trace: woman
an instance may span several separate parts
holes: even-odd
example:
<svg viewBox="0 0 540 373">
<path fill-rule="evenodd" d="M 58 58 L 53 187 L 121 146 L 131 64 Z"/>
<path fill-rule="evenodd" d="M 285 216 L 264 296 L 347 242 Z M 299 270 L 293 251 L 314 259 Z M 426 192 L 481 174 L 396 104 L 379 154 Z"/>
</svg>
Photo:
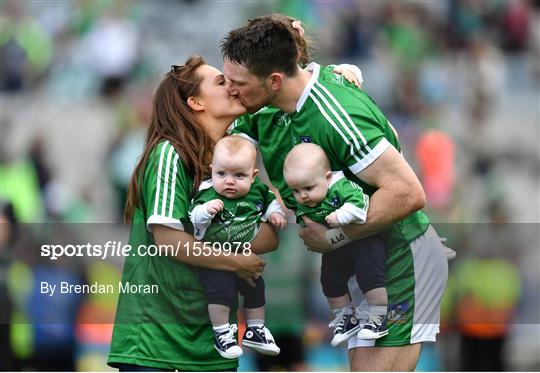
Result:
<svg viewBox="0 0 540 373">
<path fill-rule="evenodd" d="M 216 69 L 206 64 L 201 57 L 193 56 L 183 66 L 173 66 L 160 84 L 155 94 L 151 121 L 143 154 L 129 185 L 125 217 L 132 225 L 129 242 L 133 250 L 124 263 L 122 283 L 139 286 L 140 292 L 120 294 L 108 363 L 122 371 L 151 370 L 236 370 L 239 361 L 222 359 L 213 346 L 213 334 L 206 308 L 207 301 L 193 266 L 232 271 L 245 280 L 259 275 L 265 264 L 257 255 L 240 250 L 238 255 L 215 254 L 209 256 L 201 255 L 201 245 L 194 239 L 187 213 L 190 201 L 202 180 L 210 174 L 209 166 L 214 145 L 222 137 L 233 120 L 246 111 L 238 99 L 231 98 L 225 85 L 225 77 Z M 262 253 L 276 249 L 278 236 L 270 226 L 263 224 L 259 234 L 252 244 L 253 253 Z M 151 244 L 172 246 L 167 255 L 149 256 Z"/>
</svg>

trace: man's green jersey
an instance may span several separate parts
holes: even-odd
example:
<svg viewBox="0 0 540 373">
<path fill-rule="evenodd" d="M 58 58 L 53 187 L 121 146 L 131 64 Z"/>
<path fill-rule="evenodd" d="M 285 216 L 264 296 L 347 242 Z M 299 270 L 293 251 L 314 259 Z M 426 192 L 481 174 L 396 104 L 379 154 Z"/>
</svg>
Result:
<svg viewBox="0 0 540 373">
<path fill-rule="evenodd" d="M 345 178 L 342 171 L 332 173 L 332 178 L 325 199 L 313 207 L 305 205 L 297 204 L 296 216 L 300 219 L 303 215 L 318 223 L 326 225 L 325 217 L 339 209 L 344 209 L 346 214 L 353 218 L 355 223 L 365 223 L 369 204 L 369 197 L 363 193 L 362 189 L 356 183 Z"/>
<path fill-rule="evenodd" d="M 236 199 L 232 199 L 219 195 L 213 187 L 212 181 L 208 180 L 202 183 L 197 194 L 193 200 L 190 210 L 191 218 L 195 228 L 195 237 L 206 241 L 217 242 L 250 242 L 255 238 L 259 231 L 261 221 L 265 221 L 270 213 L 281 211 L 274 193 L 256 176 L 247 195 Z M 224 208 L 213 217 L 208 216 L 203 224 L 198 217 L 207 213 L 202 205 L 214 199 L 218 199 L 224 202 Z M 199 206 L 199 212 L 195 209 Z"/>
<path fill-rule="evenodd" d="M 233 369 L 238 366 L 238 360 L 223 359 L 214 348 L 214 336 L 207 310 L 207 300 L 200 283 L 195 268 L 166 256 L 155 256 L 145 255 L 149 246 L 155 244 L 151 229 L 154 224 L 165 225 L 191 233 L 192 228 L 188 218 L 188 209 L 193 186 L 192 176 L 187 173 L 179 155 L 168 141 L 162 141 L 151 152 L 138 186 L 141 197 L 141 204 L 135 211 L 129 240 L 132 250 L 125 260 L 122 279 L 122 284 L 157 285 L 158 292 L 149 294 L 139 293 L 120 293 L 108 362 L 112 367 L 121 364 L 131 364 L 164 369 L 198 371 L 209 371 Z"/>
<path fill-rule="evenodd" d="M 343 170 L 348 179 L 352 180 L 362 187 L 365 194 L 372 195 L 376 189 L 355 176 L 371 164 L 387 149 L 392 145 L 400 152 L 400 145 L 387 119 L 369 96 L 363 91 L 345 82 L 342 76 L 333 73 L 333 66 L 323 68 L 313 63 L 310 67 L 313 71 L 312 76 L 297 104 L 295 112 L 288 114 L 274 107 L 265 107 L 252 115 L 245 115 L 238 119 L 233 126 L 231 133 L 242 134 L 258 146 L 271 181 L 278 190 L 288 208 L 294 209 L 295 203 L 292 191 L 286 184 L 283 177 L 283 169 L 284 159 L 293 146 L 302 142 L 312 142 L 322 147 L 330 161 L 331 170 Z M 387 229 L 384 234 L 387 244 L 392 247 L 405 245 L 426 231 L 430 220 L 421 212 L 415 212 Z"/>
</svg>

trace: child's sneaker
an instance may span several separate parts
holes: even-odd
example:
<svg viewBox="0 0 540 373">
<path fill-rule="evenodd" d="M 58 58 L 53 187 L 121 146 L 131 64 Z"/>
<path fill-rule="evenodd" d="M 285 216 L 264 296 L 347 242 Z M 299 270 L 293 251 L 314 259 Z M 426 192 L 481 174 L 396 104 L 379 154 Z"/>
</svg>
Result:
<svg viewBox="0 0 540 373">
<path fill-rule="evenodd" d="M 352 307 L 344 307 L 336 316 L 335 318 L 329 325 L 330 328 L 334 328 L 333 332 L 334 336 L 330 344 L 334 347 L 347 340 L 355 334 L 357 333 L 361 326 L 358 319 L 354 314 Z"/>
<path fill-rule="evenodd" d="M 231 324 L 228 330 L 220 332 L 214 330 L 214 346 L 215 348 L 221 356 L 227 359 L 233 359 L 237 358 L 242 355 L 243 351 L 238 345 L 235 336 L 237 329 L 237 324 Z"/>
<path fill-rule="evenodd" d="M 371 340 L 374 339 L 378 339 L 388 334 L 387 321 L 387 316 L 370 314 L 367 320 L 358 333 L 358 338 L 363 339 L 367 339 Z"/>
<path fill-rule="evenodd" d="M 262 354 L 266 355 L 275 356 L 280 353 L 280 348 L 277 346 L 271 333 L 266 327 L 262 326 L 254 326 L 250 327 L 247 327 L 242 341 L 242 345 L 253 349 Z"/>
</svg>

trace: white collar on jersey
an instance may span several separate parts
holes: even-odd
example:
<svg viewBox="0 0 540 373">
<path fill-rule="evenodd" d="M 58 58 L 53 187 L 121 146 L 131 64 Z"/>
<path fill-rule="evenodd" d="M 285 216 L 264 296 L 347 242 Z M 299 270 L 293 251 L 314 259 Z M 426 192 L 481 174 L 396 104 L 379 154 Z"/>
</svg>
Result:
<svg viewBox="0 0 540 373">
<path fill-rule="evenodd" d="M 304 69 L 307 71 L 312 71 L 312 75 L 301 96 L 296 106 L 296 112 L 300 111 L 308 96 L 314 83 L 318 80 L 320 71 L 320 65 L 314 62 L 312 62 Z"/>
<path fill-rule="evenodd" d="M 209 188 L 213 187 L 213 183 L 211 179 L 207 179 L 207 180 L 202 181 L 199 187 L 198 191 L 201 191 L 207 189 L 211 189 Z"/>
<path fill-rule="evenodd" d="M 333 171 L 332 173 L 332 177 L 329 186 L 329 188 L 333 186 L 335 183 L 344 178 L 345 178 L 343 171 Z"/>
</svg>

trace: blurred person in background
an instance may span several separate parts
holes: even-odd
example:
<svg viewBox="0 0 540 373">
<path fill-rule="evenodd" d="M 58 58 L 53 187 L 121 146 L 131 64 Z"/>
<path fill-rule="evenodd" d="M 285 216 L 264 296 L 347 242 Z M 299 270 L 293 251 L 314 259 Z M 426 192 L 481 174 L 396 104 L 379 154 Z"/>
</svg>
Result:
<svg viewBox="0 0 540 373">
<path fill-rule="evenodd" d="M 11 203 L 5 200 L 1 200 L 0 203 L 0 370 L 7 371 L 16 370 L 16 356 L 11 345 L 12 336 L 11 331 L 11 327 L 13 308 L 11 296 L 8 286 L 8 273 L 12 259 L 13 246 L 17 238 L 17 221 Z"/>
<path fill-rule="evenodd" d="M 460 371 L 507 371 L 506 351 L 505 347 L 521 295 L 521 277 L 515 263 L 519 251 L 527 245 L 521 238 L 516 225 L 508 224 L 505 209 L 500 201 L 493 201 L 489 207 L 490 224 L 475 224 L 468 243 L 470 252 L 457 262 L 448 286 L 447 300 L 453 309 L 454 322 L 460 337 Z"/>
<path fill-rule="evenodd" d="M 56 225 L 26 225 L 20 227 L 21 233 L 15 244 L 7 276 L 7 287 L 13 304 L 10 331 L 10 339 L 11 347 L 17 358 L 17 369 L 26 370 L 61 371 L 75 371 L 76 348 L 75 325 L 83 295 L 76 293 L 62 293 L 57 285 L 56 292 L 43 291 L 43 283 L 56 284 L 67 282 L 74 285 L 84 285 L 84 275 L 75 261 L 63 258 L 54 261 L 40 255 L 40 244 L 47 234 L 54 238 L 55 243 L 64 243 L 70 240 Z"/>
</svg>

